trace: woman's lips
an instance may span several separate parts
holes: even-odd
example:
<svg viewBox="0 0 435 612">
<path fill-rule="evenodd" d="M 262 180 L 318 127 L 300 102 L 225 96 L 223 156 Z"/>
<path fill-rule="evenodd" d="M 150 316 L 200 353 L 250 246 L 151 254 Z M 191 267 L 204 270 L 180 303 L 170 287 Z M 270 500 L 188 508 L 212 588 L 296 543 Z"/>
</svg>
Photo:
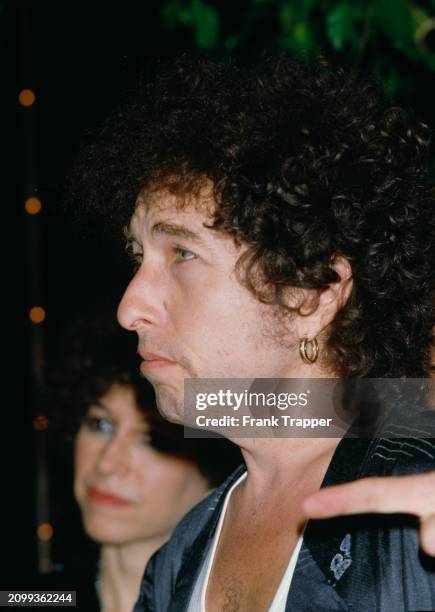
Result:
<svg viewBox="0 0 435 612">
<path fill-rule="evenodd" d="M 109 493 L 92 488 L 88 488 L 88 496 L 90 500 L 94 503 L 99 505 L 114 506 L 124 506 L 133 503 L 123 498 L 113 495 Z"/>
</svg>

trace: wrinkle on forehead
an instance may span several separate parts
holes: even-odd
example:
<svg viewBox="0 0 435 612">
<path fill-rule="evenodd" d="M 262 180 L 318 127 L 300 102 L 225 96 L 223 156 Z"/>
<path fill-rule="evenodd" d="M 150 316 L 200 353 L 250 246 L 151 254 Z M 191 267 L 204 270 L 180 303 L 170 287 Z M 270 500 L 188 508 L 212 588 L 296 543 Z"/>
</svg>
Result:
<svg viewBox="0 0 435 612">
<path fill-rule="evenodd" d="M 198 194 L 191 193 L 187 193 L 182 196 L 172 193 L 165 188 L 142 191 L 137 198 L 135 210 L 130 220 L 129 225 L 123 228 L 124 237 L 129 241 L 133 240 L 134 229 L 137 224 L 145 215 L 152 224 L 152 219 L 157 219 L 160 217 L 159 213 L 169 213 L 163 216 L 169 221 L 182 222 L 184 216 L 193 211 L 199 213 L 201 221 L 200 225 L 202 229 L 210 229 L 213 224 L 216 202 L 213 195 L 213 187 L 211 181 L 207 182 Z"/>
</svg>

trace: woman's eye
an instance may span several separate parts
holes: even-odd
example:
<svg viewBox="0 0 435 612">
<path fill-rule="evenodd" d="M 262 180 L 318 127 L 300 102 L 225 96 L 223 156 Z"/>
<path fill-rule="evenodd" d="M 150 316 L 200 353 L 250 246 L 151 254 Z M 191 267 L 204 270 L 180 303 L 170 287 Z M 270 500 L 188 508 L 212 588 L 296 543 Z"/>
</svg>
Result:
<svg viewBox="0 0 435 612">
<path fill-rule="evenodd" d="M 188 261 L 196 258 L 196 255 L 192 252 L 186 249 L 178 248 L 175 249 L 178 257 L 178 260 L 184 262 L 184 261 Z"/>
<path fill-rule="evenodd" d="M 113 433 L 114 429 L 114 424 L 110 419 L 103 417 L 96 417 L 88 416 L 85 420 L 86 427 L 91 431 L 105 434 L 109 434 Z"/>
</svg>

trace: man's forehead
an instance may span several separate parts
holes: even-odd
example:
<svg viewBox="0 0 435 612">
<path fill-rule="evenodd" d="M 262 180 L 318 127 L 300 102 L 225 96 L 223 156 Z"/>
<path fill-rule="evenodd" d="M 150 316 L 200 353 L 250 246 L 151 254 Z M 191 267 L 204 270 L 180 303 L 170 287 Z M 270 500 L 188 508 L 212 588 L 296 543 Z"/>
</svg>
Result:
<svg viewBox="0 0 435 612">
<path fill-rule="evenodd" d="M 169 236 L 187 240 L 210 254 L 222 253 L 223 251 L 232 256 L 238 255 L 245 247 L 234 239 L 230 234 L 213 228 L 215 201 L 210 199 L 208 194 L 199 201 L 196 197 L 180 207 L 178 200 L 173 194 L 161 193 L 154 199 L 155 206 L 149 205 L 149 201 L 145 202 L 142 197 L 137 199 L 137 204 L 128 227 L 123 229 L 128 242 L 141 244 L 150 237 Z"/>
<path fill-rule="evenodd" d="M 140 194 L 137 199 L 135 210 L 130 220 L 128 232 L 133 235 L 146 228 L 165 228 L 165 233 L 182 235 L 182 228 L 186 228 L 185 237 L 189 238 L 189 229 L 196 234 L 206 234 L 212 231 L 203 225 L 209 225 L 213 220 L 214 202 L 208 193 L 184 199 L 182 204 L 177 196 L 166 191 L 161 191 L 144 194 Z M 176 228 L 181 228 L 177 233 Z"/>
</svg>

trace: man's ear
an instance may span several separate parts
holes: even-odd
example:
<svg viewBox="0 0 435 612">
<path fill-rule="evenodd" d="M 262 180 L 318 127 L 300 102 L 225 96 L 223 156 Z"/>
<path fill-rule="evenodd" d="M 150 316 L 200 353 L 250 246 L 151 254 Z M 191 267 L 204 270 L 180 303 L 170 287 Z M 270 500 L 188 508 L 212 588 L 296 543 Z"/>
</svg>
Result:
<svg viewBox="0 0 435 612">
<path fill-rule="evenodd" d="M 319 301 L 319 306 L 323 305 L 327 305 L 331 303 L 336 305 L 336 310 L 333 319 L 336 313 L 345 305 L 349 298 L 353 287 L 352 270 L 351 266 L 348 260 L 341 256 L 336 256 L 332 262 L 331 267 L 339 276 L 339 280 L 332 284 L 320 294 Z"/>
<path fill-rule="evenodd" d="M 351 266 L 348 260 L 341 256 L 336 256 L 331 263 L 331 268 L 336 271 L 339 278 L 336 282 L 332 283 L 317 296 L 317 306 L 312 313 L 298 318 L 298 331 L 300 339 L 306 337 L 311 339 L 319 335 L 333 320 L 337 314 L 347 302 L 351 294 L 353 283 Z"/>
</svg>

